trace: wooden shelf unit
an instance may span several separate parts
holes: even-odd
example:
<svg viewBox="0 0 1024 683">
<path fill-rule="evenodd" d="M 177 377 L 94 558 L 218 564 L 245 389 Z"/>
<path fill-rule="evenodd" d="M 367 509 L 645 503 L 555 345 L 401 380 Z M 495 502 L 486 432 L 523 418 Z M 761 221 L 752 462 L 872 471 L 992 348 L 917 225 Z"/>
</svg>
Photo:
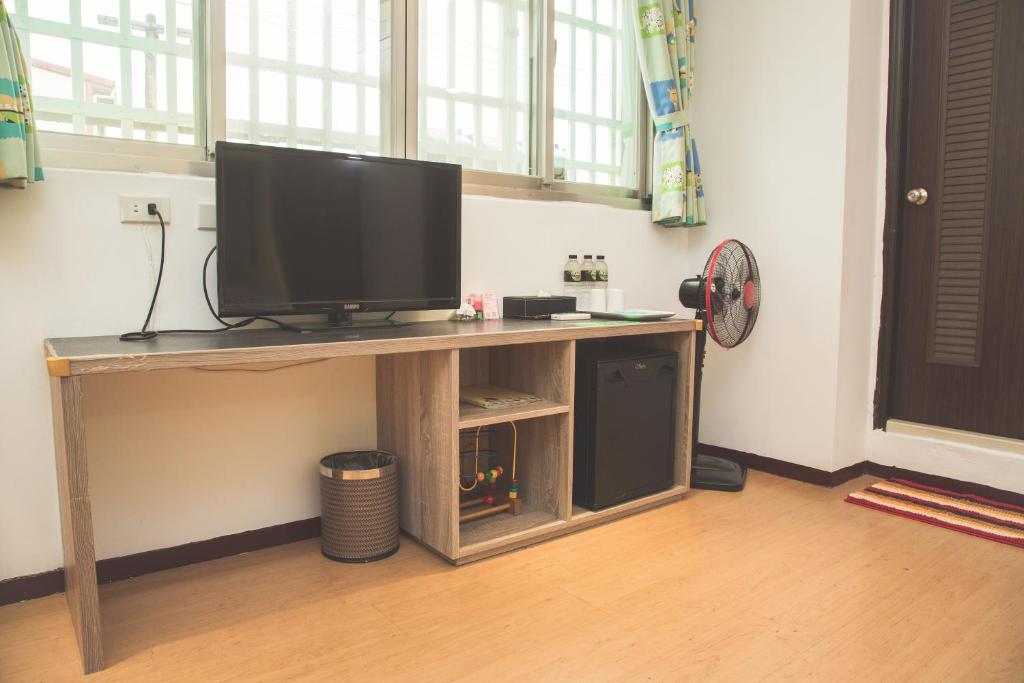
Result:
<svg viewBox="0 0 1024 683">
<path fill-rule="evenodd" d="M 346 328 L 299 336 L 280 330 L 229 331 L 218 335 L 166 335 L 141 343 L 124 343 L 115 336 L 47 339 L 45 343 L 46 367 L 50 376 L 67 602 L 86 674 L 103 669 L 105 661 L 99 610 L 84 418 L 86 377 L 94 374 L 218 367 L 278 367 L 345 356 L 376 356 L 377 446 L 399 457 L 400 523 L 405 532 L 452 563 L 463 564 L 561 535 L 683 498 L 689 482 L 695 322 L 690 319 L 644 323 L 599 320 L 571 322 L 496 320 L 471 323 L 427 322 L 409 326 L 364 330 Z M 680 353 L 676 424 L 675 487 L 599 512 L 584 511 L 572 506 L 573 399 L 576 343 L 580 340 L 622 338 Z M 525 511 L 520 516 L 500 515 L 459 526 L 459 428 L 501 423 L 515 420 L 519 431 L 519 480 Z M 471 384 L 488 384 L 528 392 L 544 399 L 544 403 L 486 414 L 460 406 L 459 388 Z"/>
<path fill-rule="evenodd" d="M 463 564 L 677 500 L 688 491 L 690 462 L 689 443 L 694 352 L 692 327 L 652 333 L 640 326 L 630 340 L 642 346 L 680 353 L 674 487 L 600 512 L 585 510 L 572 506 L 573 435 L 576 339 L 532 341 L 528 343 L 462 348 L 426 363 L 402 356 L 378 358 L 378 397 L 379 447 L 411 455 L 401 464 L 402 529 L 454 564 Z M 495 424 L 498 438 L 510 438 L 500 425 L 515 420 L 518 432 L 518 481 L 526 512 L 517 516 L 504 513 L 459 524 L 459 430 Z M 459 402 L 459 387 L 489 385 L 523 391 L 540 397 L 543 401 L 514 408 L 490 410 Z M 445 389 L 429 398 L 421 392 L 419 399 L 404 408 L 394 406 L 395 397 L 407 397 L 408 387 L 420 387 L 418 373 L 426 372 Z"/>
</svg>

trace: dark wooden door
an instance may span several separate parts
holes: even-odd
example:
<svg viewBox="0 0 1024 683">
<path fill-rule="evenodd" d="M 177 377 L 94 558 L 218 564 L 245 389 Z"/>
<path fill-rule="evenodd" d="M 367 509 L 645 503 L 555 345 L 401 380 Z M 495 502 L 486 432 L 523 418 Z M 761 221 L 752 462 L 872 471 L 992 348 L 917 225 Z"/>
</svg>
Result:
<svg viewBox="0 0 1024 683">
<path fill-rule="evenodd" d="M 910 10 L 909 79 L 907 86 L 906 144 L 902 217 L 898 225 L 900 251 L 897 258 L 895 346 L 891 368 L 890 416 L 915 422 L 1024 439 L 1024 0 L 913 0 Z"/>
</svg>

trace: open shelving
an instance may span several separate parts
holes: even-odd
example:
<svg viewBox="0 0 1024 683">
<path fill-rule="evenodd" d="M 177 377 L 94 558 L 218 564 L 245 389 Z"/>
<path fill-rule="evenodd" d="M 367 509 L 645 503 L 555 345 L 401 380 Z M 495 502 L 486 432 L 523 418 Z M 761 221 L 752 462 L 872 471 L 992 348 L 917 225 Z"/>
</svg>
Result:
<svg viewBox="0 0 1024 683">
<path fill-rule="evenodd" d="M 459 388 L 487 386 L 506 388 L 538 397 L 540 401 L 508 408 L 490 409 L 459 402 L 459 429 L 469 429 L 482 425 L 492 425 L 491 444 L 498 454 L 496 462 L 504 467 L 507 477 L 511 476 L 513 442 L 511 429 L 499 425 L 515 422 L 519 494 L 525 508 L 518 514 L 504 513 L 459 524 L 459 542 L 460 550 L 525 532 L 567 519 L 569 515 L 571 452 L 571 421 L 569 416 L 573 393 L 573 348 L 571 342 L 547 342 L 543 343 L 461 350 L 459 354 Z"/>
<path fill-rule="evenodd" d="M 681 499 L 688 488 L 690 419 L 695 338 L 691 329 L 648 332 L 649 326 L 629 327 L 631 340 L 644 346 L 675 351 L 680 354 L 676 423 L 676 462 L 673 488 L 595 512 L 572 505 L 573 440 L 576 339 L 555 339 L 377 356 L 378 447 L 400 454 L 401 527 L 414 538 L 455 564 L 470 562 Z M 506 511 L 460 523 L 459 475 L 465 465 L 460 456 L 460 434 L 486 428 L 492 440 L 487 446 L 497 460 L 478 463 L 482 470 L 500 464 L 510 477 L 511 429 L 503 425 L 512 422 L 517 426 L 517 483 L 524 508 L 517 514 Z M 507 408 L 487 409 L 460 401 L 464 387 L 495 387 L 530 394 L 540 400 Z M 608 328 L 622 337 L 622 327 Z M 499 494 L 509 480 L 499 480 Z"/>
<path fill-rule="evenodd" d="M 486 386 L 508 389 L 533 395 L 542 401 L 504 409 L 489 409 L 460 402 L 460 428 L 482 424 L 490 424 L 568 412 L 572 394 L 573 369 L 570 365 L 573 350 L 571 342 L 548 342 L 533 344 L 463 349 L 459 352 L 459 388 Z"/>
<path fill-rule="evenodd" d="M 570 483 L 566 457 L 569 451 L 569 418 L 567 414 L 558 414 L 516 422 L 517 473 L 520 499 L 525 507 L 519 514 L 504 512 L 485 518 L 464 522 L 459 525 L 460 548 L 517 534 L 550 523 L 569 518 L 568 490 Z M 491 430 L 488 446 L 495 455 L 489 466 L 502 465 L 505 473 L 499 483 L 506 487 L 512 472 L 512 455 L 513 441 L 511 428 L 500 426 Z M 486 488 L 480 491 L 486 495 Z"/>
</svg>

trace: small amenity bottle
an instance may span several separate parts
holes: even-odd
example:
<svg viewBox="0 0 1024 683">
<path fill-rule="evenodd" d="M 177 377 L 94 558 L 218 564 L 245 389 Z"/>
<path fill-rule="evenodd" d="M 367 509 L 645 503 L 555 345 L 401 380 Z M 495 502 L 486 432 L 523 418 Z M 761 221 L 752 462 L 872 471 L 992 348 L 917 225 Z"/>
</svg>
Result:
<svg viewBox="0 0 1024 683">
<path fill-rule="evenodd" d="M 581 266 L 576 254 L 570 254 L 568 260 L 563 268 L 563 294 L 567 296 L 576 296 L 581 286 L 582 273 Z"/>
<path fill-rule="evenodd" d="M 599 289 L 608 289 L 609 273 L 607 264 L 603 255 L 597 255 L 595 266 L 595 287 Z"/>
</svg>

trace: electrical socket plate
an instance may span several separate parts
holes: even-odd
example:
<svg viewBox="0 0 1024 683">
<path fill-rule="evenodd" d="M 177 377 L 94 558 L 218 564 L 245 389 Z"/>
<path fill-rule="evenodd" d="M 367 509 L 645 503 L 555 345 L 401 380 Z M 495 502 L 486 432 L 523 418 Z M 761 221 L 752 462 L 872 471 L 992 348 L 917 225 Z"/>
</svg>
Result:
<svg viewBox="0 0 1024 683">
<path fill-rule="evenodd" d="M 216 208 L 215 204 L 200 203 L 197 206 L 198 230 L 207 230 L 216 231 Z"/>
<path fill-rule="evenodd" d="M 171 221 L 169 198 L 163 197 L 126 196 L 121 195 L 119 201 L 121 223 L 159 223 L 157 216 L 148 214 L 147 207 L 149 203 L 155 203 L 166 224 Z"/>
</svg>

